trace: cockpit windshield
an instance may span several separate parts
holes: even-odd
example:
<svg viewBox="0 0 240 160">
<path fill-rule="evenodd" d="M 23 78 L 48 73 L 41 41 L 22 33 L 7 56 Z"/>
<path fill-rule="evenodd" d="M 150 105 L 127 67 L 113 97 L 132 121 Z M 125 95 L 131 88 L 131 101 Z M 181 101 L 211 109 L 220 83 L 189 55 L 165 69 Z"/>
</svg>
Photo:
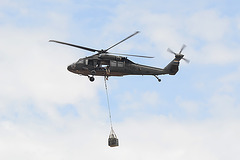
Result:
<svg viewBox="0 0 240 160">
<path fill-rule="evenodd" d="M 84 59 L 80 59 L 76 62 L 82 64 L 84 63 Z"/>
</svg>

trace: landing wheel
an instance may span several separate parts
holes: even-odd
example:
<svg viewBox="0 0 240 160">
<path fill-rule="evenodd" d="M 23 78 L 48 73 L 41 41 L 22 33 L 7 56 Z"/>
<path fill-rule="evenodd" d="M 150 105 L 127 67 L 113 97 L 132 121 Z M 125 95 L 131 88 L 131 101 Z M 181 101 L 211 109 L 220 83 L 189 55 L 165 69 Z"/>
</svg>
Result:
<svg viewBox="0 0 240 160">
<path fill-rule="evenodd" d="M 94 77 L 89 77 L 89 79 L 92 83 L 95 79 Z"/>
<path fill-rule="evenodd" d="M 161 78 L 160 80 L 156 75 L 153 75 L 157 78 L 158 82 L 161 82 Z"/>
</svg>

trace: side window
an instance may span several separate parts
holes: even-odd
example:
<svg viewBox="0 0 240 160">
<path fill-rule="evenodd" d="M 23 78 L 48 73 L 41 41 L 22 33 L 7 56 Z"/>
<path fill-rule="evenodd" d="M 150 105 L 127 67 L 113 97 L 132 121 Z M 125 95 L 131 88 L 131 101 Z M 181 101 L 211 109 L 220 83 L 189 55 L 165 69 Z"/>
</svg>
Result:
<svg viewBox="0 0 240 160">
<path fill-rule="evenodd" d="M 119 61 L 118 63 L 118 67 L 123 67 L 124 63 Z"/>
<path fill-rule="evenodd" d="M 115 61 L 110 61 L 110 66 L 115 67 L 117 66 L 117 62 Z"/>
</svg>

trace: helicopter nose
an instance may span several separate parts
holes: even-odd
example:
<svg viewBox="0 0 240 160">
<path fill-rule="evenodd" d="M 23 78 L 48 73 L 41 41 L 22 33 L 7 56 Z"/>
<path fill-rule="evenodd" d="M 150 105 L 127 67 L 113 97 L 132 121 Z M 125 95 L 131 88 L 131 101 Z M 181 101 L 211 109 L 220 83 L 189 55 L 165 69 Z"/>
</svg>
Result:
<svg viewBox="0 0 240 160">
<path fill-rule="evenodd" d="M 73 72 L 75 71 L 76 65 L 75 63 L 72 64 L 67 67 L 67 69 L 68 71 Z"/>
<path fill-rule="evenodd" d="M 72 72 L 72 66 L 70 64 L 67 68 L 68 71 Z"/>
</svg>

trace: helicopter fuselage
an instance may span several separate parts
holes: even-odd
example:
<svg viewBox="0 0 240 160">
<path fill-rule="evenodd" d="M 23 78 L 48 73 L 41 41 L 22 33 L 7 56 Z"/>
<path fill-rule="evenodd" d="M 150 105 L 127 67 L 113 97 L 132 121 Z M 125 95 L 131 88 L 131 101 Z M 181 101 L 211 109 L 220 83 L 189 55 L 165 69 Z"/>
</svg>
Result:
<svg viewBox="0 0 240 160">
<path fill-rule="evenodd" d="M 82 75 L 87 76 L 115 76 L 134 75 L 156 75 L 167 74 L 164 69 L 148 66 L 135 63 L 131 61 L 125 57 L 109 55 L 95 55 L 80 59 L 75 63 L 69 65 L 67 69 L 71 72 Z"/>
</svg>

